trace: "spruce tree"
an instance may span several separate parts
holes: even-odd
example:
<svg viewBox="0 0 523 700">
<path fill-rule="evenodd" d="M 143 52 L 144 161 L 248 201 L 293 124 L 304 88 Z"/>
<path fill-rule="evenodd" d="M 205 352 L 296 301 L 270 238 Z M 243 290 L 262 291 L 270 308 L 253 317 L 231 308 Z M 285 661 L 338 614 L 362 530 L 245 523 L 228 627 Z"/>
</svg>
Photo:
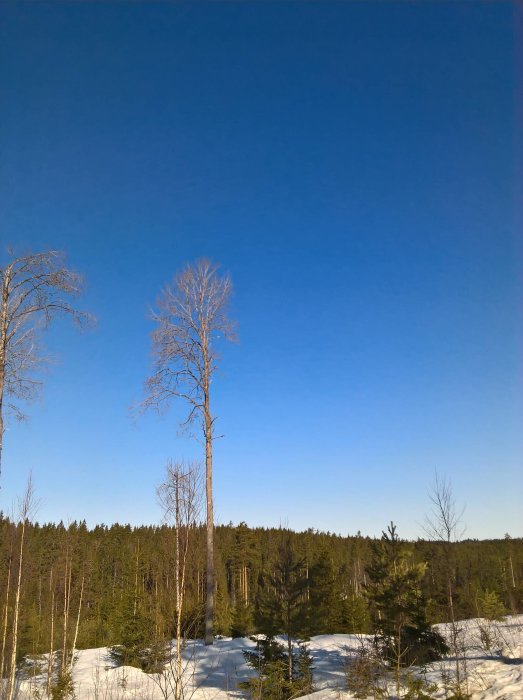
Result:
<svg viewBox="0 0 523 700">
<path fill-rule="evenodd" d="M 271 636 L 255 639 L 257 647 L 253 650 L 247 650 L 243 652 L 248 665 L 256 671 L 256 676 L 240 684 L 240 688 L 247 690 L 251 696 L 252 700 L 288 700 L 310 694 L 313 690 L 312 673 L 312 658 L 306 644 L 299 643 L 297 650 L 288 650 Z M 291 666 L 293 674 L 289 677 L 288 670 Z"/>
<path fill-rule="evenodd" d="M 304 562 L 296 557 L 288 532 L 278 548 L 278 558 L 271 573 L 262 577 L 261 584 L 256 606 L 256 621 L 259 629 L 267 635 L 272 636 L 278 633 L 284 633 L 287 638 L 288 679 L 292 680 L 293 670 L 292 639 L 300 635 L 304 626 L 304 593 L 307 585 L 307 581 L 304 575 Z"/>
<path fill-rule="evenodd" d="M 426 617 L 426 603 L 422 591 L 421 584 L 427 564 L 415 562 L 411 548 L 399 540 L 395 526 L 392 522 L 379 542 L 373 544 L 372 560 L 367 569 L 369 581 L 366 588 L 366 594 L 369 600 L 376 644 L 386 660 L 398 667 L 414 664 L 421 665 L 438 658 L 447 650 L 442 636 L 431 629 Z"/>
<path fill-rule="evenodd" d="M 331 555 L 324 549 L 318 559 L 310 569 L 308 582 L 309 594 L 307 604 L 307 623 L 309 635 L 330 634 L 342 631 L 343 603 L 340 584 L 340 577 L 336 575 Z"/>
</svg>

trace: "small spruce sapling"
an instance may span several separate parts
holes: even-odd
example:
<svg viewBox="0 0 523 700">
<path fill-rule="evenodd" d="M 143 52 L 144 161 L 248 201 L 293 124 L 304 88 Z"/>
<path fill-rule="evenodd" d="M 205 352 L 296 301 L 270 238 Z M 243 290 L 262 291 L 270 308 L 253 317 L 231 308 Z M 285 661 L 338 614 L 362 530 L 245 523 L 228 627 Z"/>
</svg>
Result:
<svg viewBox="0 0 523 700">
<path fill-rule="evenodd" d="M 253 700 L 290 700 L 313 692 L 312 669 L 312 659 L 307 645 L 302 642 L 298 643 L 297 649 L 292 648 L 291 653 L 293 657 L 292 663 L 289 662 L 288 649 L 271 636 L 252 638 L 256 643 L 256 649 L 243 651 L 247 664 L 256 671 L 256 676 L 239 684 L 240 688 L 248 691 Z M 288 670 L 291 666 L 294 674 L 289 679 Z"/>
</svg>

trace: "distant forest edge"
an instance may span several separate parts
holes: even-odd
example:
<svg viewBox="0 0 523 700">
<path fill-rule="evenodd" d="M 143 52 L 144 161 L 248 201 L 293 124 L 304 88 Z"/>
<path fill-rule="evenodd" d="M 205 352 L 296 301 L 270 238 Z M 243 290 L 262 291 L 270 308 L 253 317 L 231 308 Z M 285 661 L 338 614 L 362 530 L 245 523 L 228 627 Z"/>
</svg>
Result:
<svg viewBox="0 0 523 700">
<path fill-rule="evenodd" d="M 77 649 L 125 644 L 150 645 L 172 638 L 176 608 L 175 577 L 176 529 L 169 526 L 100 525 L 89 530 L 84 522 L 67 525 L 26 523 L 26 542 L 22 566 L 18 658 L 49 651 L 49 640 L 54 636 L 56 649 L 67 642 L 57 638 L 75 636 Z M 215 527 L 215 632 L 221 636 L 244 636 L 267 629 L 267 590 L 283 555 L 292 558 L 293 573 L 303 582 L 293 600 L 293 627 L 300 638 L 329 633 L 364 633 L 373 630 L 366 590 L 374 540 L 360 535 L 347 537 L 314 531 L 296 532 L 280 528 L 250 528 L 245 523 Z M 450 544 L 421 540 L 403 543 L 413 560 L 426 563 L 422 583 L 428 621 L 432 623 L 448 621 L 447 572 L 449 555 L 453 559 L 455 616 L 459 619 L 523 612 L 523 539 L 507 537 L 502 540 L 465 540 Z M 192 528 L 187 566 L 186 597 L 183 626 L 187 636 L 202 637 L 204 623 L 206 535 L 203 525 Z M 21 526 L 0 515 L 0 600 L 4 614 L 9 596 L 8 583 L 19 567 L 18 546 Z"/>
</svg>

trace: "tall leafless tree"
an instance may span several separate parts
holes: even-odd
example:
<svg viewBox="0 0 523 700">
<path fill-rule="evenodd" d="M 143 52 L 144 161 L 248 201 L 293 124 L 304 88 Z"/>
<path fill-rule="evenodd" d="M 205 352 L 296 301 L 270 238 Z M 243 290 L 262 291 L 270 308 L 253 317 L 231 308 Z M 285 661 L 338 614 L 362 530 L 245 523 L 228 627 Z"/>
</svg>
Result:
<svg viewBox="0 0 523 700">
<path fill-rule="evenodd" d="M 35 373 L 46 361 L 38 346 L 38 331 L 46 327 L 56 315 L 63 314 L 71 316 L 81 326 L 90 320 L 89 316 L 76 310 L 68 300 L 78 295 L 82 287 L 82 279 L 78 274 L 65 267 L 65 256 L 62 252 L 51 251 L 15 257 L 10 250 L 8 262 L 0 267 L 1 296 L 0 301 L 0 475 L 2 464 L 2 451 L 4 427 L 4 415 L 7 409 L 20 419 L 25 417 L 18 402 L 32 400 L 40 385 Z"/>
<path fill-rule="evenodd" d="M 183 700 L 186 682 L 183 665 L 182 650 L 187 631 L 184 627 L 183 620 L 185 604 L 187 565 L 190 542 L 200 518 L 202 489 L 201 474 L 201 466 L 198 462 L 187 464 L 168 462 L 165 479 L 157 489 L 158 496 L 164 511 L 165 520 L 175 527 L 175 579 L 176 601 L 176 644 L 174 665 L 171 661 L 159 679 L 164 690 L 170 690 L 174 700 Z"/>
<path fill-rule="evenodd" d="M 153 316 L 157 326 L 152 335 L 155 370 L 146 383 L 146 395 L 142 407 L 159 409 L 167 404 L 174 398 L 182 398 L 189 404 L 190 410 L 182 425 L 187 426 L 196 422 L 202 430 L 205 445 L 207 546 L 205 628 L 205 644 L 213 644 L 214 581 L 212 461 L 216 419 L 211 410 L 211 386 L 217 366 L 217 340 L 234 340 L 234 327 L 227 314 L 232 288 L 230 277 L 220 273 L 219 266 L 206 259 L 202 259 L 185 268 L 163 291 L 158 301 L 158 310 Z"/>
<path fill-rule="evenodd" d="M 29 475 L 25 493 L 19 503 L 19 512 L 18 516 L 20 533 L 16 582 L 16 586 L 14 592 L 15 596 L 12 617 L 12 635 L 8 685 L 7 689 L 6 700 L 13 700 L 15 694 L 16 666 L 18 647 L 19 619 L 20 615 L 20 602 L 22 583 L 22 576 L 24 560 L 25 535 L 30 516 L 34 513 L 38 505 L 35 499 L 31 475 Z"/>
<path fill-rule="evenodd" d="M 448 604 L 450 623 L 451 648 L 455 657 L 456 696 L 462 697 L 463 685 L 467 680 L 466 658 L 461 640 L 462 632 L 462 627 L 456 619 L 454 602 L 455 594 L 454 589 L 455 571 L 452 544 L 463 537 L 465 530 L 463 522 L 464 507 L 458 508 L 454 496 L 451 482 L 448 477 L 440 476 L 436 471 L 433 483 L 429 491 L 429 497 L 431 505 L 431 513 L 426 515 L 424 529 L 430 540 L 441 542 L 445 548 L 445 563 Z"/>
</svg>

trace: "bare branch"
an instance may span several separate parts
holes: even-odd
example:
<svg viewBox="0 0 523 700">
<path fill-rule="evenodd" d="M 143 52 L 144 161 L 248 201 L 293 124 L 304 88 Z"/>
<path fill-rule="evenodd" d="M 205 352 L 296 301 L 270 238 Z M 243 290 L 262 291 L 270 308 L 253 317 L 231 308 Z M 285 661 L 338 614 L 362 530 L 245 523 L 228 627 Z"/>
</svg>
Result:
<svg viewBox="0 0 523 700">
<path fill-rule="evenodd" d="M 429 497 L 431 504 L 431 513 L 426 516 L 423 528 L 430 539 L 449 543 L 461 539 L 465 532 L 465 527 L 462 520 L 465 509 L 464 505 L 461 509 L 457 508 L 453 493 L 452 485 L 448 477 L 442 476 L 436 471 L 434 477 L 434 481 L 429 491 Z"/>
<path fill-rule="evenodd" d="M 173 397 L 186 399 L 191 405 L 190 414 L 193 420 L 195 408 L 203 416 L 217 357 L 215 344 L 222 339 L 235 340 L 234 325 L 227 317 L 227 309 L 232 291 L 232 284 L 228 275 L 219 275 L 219 266 L 203 258 L 184 269 L 171 284 L 165 287 L 157 302 L 157 309 L 151 315 L 157 326 L 152 334 L 153 353 L 155 372 L 146 380 L 146 396 L 141 405 L 142 410 L 152 409 L 159 410 L 161 404 L 170 401 Z"/>
<path fill-rule="evenodd" d="M 48 360 L 42 353 L 38 344 L 39 331 L 47 327 L 57 315 L 68 315 L 80 327 L 88 326 L 94 321 L 93 317 L 76 309 L 68 300 L 81 294 L 83 283 L 81 276 L 65 266 L 65 256 L 62 252 L 50 251 L 16 257 L 10 249 L 8 253 L 12 259 L 4 266 L 0 266 L 0 474 L 1 472 L 2 441 L 4 430 L 4 414 L 6 409 L 20 419 L 25 416 L 14 400 L 27 402 L 34 398 L 41 384 L 34 376 Z"/>
</svg>

